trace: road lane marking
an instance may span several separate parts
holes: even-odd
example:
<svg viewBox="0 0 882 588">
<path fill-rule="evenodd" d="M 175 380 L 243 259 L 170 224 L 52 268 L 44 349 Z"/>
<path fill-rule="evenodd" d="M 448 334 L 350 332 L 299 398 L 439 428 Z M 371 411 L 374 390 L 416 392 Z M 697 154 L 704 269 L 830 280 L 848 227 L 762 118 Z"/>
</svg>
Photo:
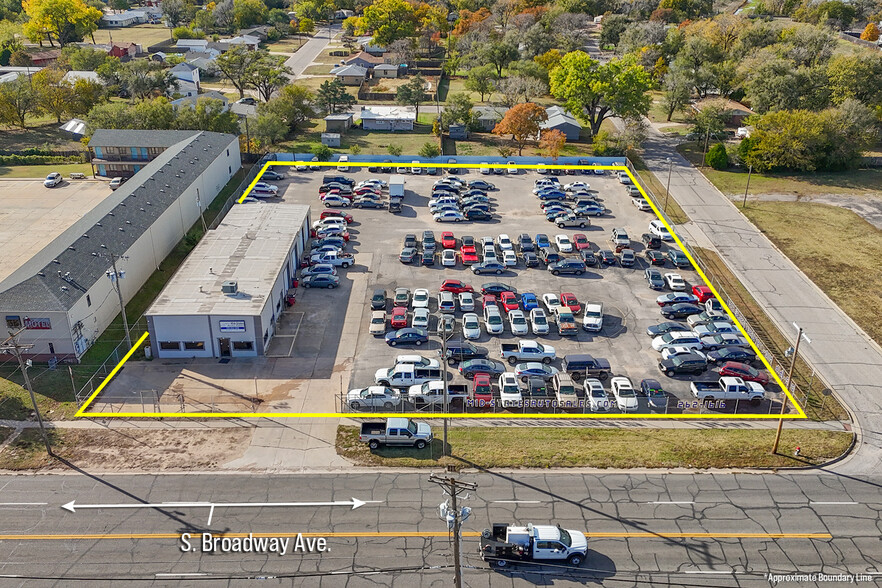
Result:
<svg viewBox="0 0 882 588">
<path fill-rule="evenodd" d="M 682 532 L 673 533 L 635 532 L 590 532 L 584 534 L 589 538 L 656 538 L 743 539 L 833 539 L 832 533 L 718 533 L 698 532 L 694 533 Z M 294 533 L 288 532 L 250 533 L 254 537 L 297 537 L 298 534 L 304 537 L 350 538 L 399 538 L 418 537 L 422 538 L 449 537 L 449 531 L 436 531 L 362 532 L 312 532 Z M 180 533 L 121 533 L 119 534 L 107 534 L 5 535 L 0 535 L 0 540 L 23 541 L 66 540 L 119 540 L 142 539 L 180 539 Z M 247 537 L 249 533 L 224 533 L 212 535 L 218 537 L 242 538 Z M 474 538 L 482 536 L 480 532 L 463 532 L 462 536 Z M 192 533 L 192 537 L 201 537 L 202 533 Z"/>
<path fill-rule="evenodd" d="M 672 504 L 676 505 L 683 504 L 694 504 L 694 501 L 654 501 L 646 503 L 649 504 Z"/>
<path fill-rule="evenodd" d="M 855 505 L 859 504 L 858 502 L 848 501 L 810 501 L 809 505 Z"/>
<path fill-rule="evenodd" d="M 7 506 L 44 506 L 48 504 L 44 502 L 11 502 L 9 503 L 0 503 L 0 507 Z"/>
<path fill-rule="evenodd" d="M 496 500 L 490 502 L 494 503 L 515 504 L 539 504 L 542 502 L 538 500 Z"/>
<path fill-rule="evenodd" d="M 156 573 L 155 577 L 159 578 L 160 577 L 166 578 L 183 577 L 194 577 L 207 576 L 207 573 Z"/>
</svg>

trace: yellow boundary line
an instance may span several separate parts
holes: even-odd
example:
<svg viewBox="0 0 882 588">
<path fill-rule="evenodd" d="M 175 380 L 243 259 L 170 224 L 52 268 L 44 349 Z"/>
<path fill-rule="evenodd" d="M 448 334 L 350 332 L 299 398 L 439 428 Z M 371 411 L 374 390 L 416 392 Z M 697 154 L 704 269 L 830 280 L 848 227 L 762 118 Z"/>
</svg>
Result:
<svg viewBox="0 0 882 588">
<path fill-rule="evenodd" d="M 694 533 L 680 532 L 667 533 L 663 532 L 585 532 L 587 538 L 681 538 L 716 539 L 833 539 L 832 533 L 716 533 L 698 532 Z M 446 531 L 402 532 L 313 532 L 293 533 L 289 532 L 267 533 L 220 533 L 211 535 L 218 538 L 244 538 L 250 535 L 255 538 L 294 537 L 300 535 L 304 537 L 345 538 L 448 538 L 450 534 Z M 179 539 L 182 533 L 121 533 L 114 534 L 0 535 L 0 540 L 15 541 L 64 540 L 121 540 L 144 539 Z M 480 532 L 469 531 L 461 533 L 465 537 L 474 538 L 482 536 Z M 197 540 L 202 537 L 203 533 L 191 533 L 191 537 Z"/>
<path fill-rule="evenodd" d="M 722 298 L 719 293 L 695 261 L 676 233 L 646 193 L 638 180 L 626 165 L 589 165 L 499 164 L 491 167 L 510 169 L 567 169 L 624 171 L 649 204 L 657 217 L 664 225 L 703 281 L 708 286 L 727 314 L 747 341 L 796 410 L 798 414 L 740 414 L 711 415 L 701 414 L 562 414 L 528 413 L 499 415 L 450 413 L 412 414 L 423 419 L 456 418 L 463 419 L 602 419 L 610 420 L 635 419 L 730 420 L 753 419 L 769 420 L 776 419 L 807 419 L 804 411 Z M 129 418 L 147 417 L 224 418 L 333 418 L 367 416 L 374 418 L 388 418 L 401 417 L 402 413 L 347 413 L 223 412 L 170 412 L 166 413 L 146 412 L 85 412 L 97 396 L 112 379 L 134 352 L 147 338 L 150 333 L 145 333 L 77 412 L 74 417 Z M 304 165 L 335 168 L 340 164 L 332 162 L 272 161 L 265 164 L 237 202 L 241 203 L 270 166 L 287 166 Z M 450 164 L 434 163 L 386 163 L 385 166 L 404 167 L 447 168 Z M 479 169 L 488 165 L 457 163 L 456 168 Z M 365 167 L 373 162 L 349 162 L 348 167 Z"/>
</svg>

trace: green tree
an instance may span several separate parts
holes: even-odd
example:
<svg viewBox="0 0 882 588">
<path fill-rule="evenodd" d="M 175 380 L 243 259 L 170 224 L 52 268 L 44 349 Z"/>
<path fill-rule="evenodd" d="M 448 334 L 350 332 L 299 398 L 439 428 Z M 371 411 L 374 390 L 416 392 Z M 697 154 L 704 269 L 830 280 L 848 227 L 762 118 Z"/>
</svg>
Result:
<svg viewBox="0 0 882 588">
<path fill-rule="evenodd" d="M 195 8 L 189 0 L 163 0 L 161 6 L 167 25 L 171 28 L 175 28 L 190 21 L 193 17 L 195 13 Z"/>
<path fill-rule="evenodd" d="M 173 89 L 177 88 L 178 83 L 173 74 L 157 65 L 145 60 L 133 60 L 122 64 L 119 74 L 120 85 L 126 89 L 133 98 L 144 99 L 168 93 Z"/>
<path fill-rule="evenodd" d="M 398 87 L 396 94 L 396 101 L 398 104 L 415 107 L 416 119 L 419 120 L 419 108 L 421 104 L 429 99 L 429 95 L 425 92 L 426 81 L 418 72 L 405 84 Z"/>
<path fill-rule="evenodd" d="M 388 153 L 393 156 L 400 156 L 402 153 L 402 147 L 399 145 L 394 144 L 390 144 L 387 148 Z"/>
<path fill-rule="evenodd" d="M 237 46 L 221 54 L 215 60 L 215 64 L 218 69 L 223 75 L 236 89 L 239 93 L 240 98 L 244 98 L 244 92 L 251 82 L 255 66 L 263 59 L 263 54 L 258 51 L 251 51 L 241 46 Z"/>
<path fill-rule="evenodd" d="M 423 144 L 418 153 L 422 157 L 427 158 L 431 158 L 436 157 L 440 155 L 440 150 L 437 144 L 430 141 Z"/>
<path fill-rule="evenodd" d="M 601 24 L 600 42 L 602 47 L 608 45 L 617 46 L 622 34 L 626 29 L 630 22 L 627 16 L 620 14 L 606 14 Z"/>
<path fill-rule="evenodd" d="M 202 97 L 198 99 L 193 107 L 183 106 L 177 110 L 175 124 L 176 128 L 189 130 L 189 129 L 209 131 L 238 135 L 240 131 L 239 119 L 235 113 L 225 109 L 222 101 L 215 99 Z M 256 137 L 253 126 L 251 130 L 252 137 Z"/>
<path fill-rule="evenodd" d="M 134 113 L 129 104 L 119 102 L 110 102 L 102 104 L 96 105 L 88 111 L 86 118 L 89 135 L 97 129 L 123 129 L 127 128 L 136 129 L 138 128 Z"/>
<path fill-rule="evenodd" d="M 268 53 L 262 53 L 260 59 L 254 63 L 250 70 L 250 79 L 248 80 L 251 86 L 257 90 L 260 97 L 266 102 L 271 98 L 274 92 L 289 82 L 289 77 L 293 77 L 293 71 L 288 67 L 284 65 L 285 60 L 285 56 L 272 55 Z"/>
<path fill-rule="evenodd" d="M 517 46 L 510 42 L 506 41 L 492 41 L 483 45 L 479 50 L 477 56 L 481 63 L 490 64 L 494 66 L 497 77 L 501 77 L 503 69 L 509 64 L 518 58 L 518 53 Z"/>
<path fill-rule="evenodd" d="M 307 34 L 312 34 L 315 30 L 315 25 L 313 20 L 309 18 L 304 18 L 300 20 L 298 29 L 300 33 Z"/>
<path fill-rule="evenodd" d="M 23 32 L 31 40 L 42 44 L 43 40 L 48 40 L 54 47 L 53 38 L 63 47 L 71 42 L 82 40 L 85 36 L 90 35 L 96 30 L 103 15 L 101 11 L 85 4 L 82 0 L 24 0 L 22 6 L 29 19 L 23 26 Z"/>
<path fill-rule="evenodd" d="M 259 113 L 272 113 L 282 118 L 288 126 L 289 132 L 296 132 L 301 125 L 315 115 L 313 108 L 315 96 L 308 88 L 294 84 L 281 87 L 278 95 L 259 107 Z"/>
<path fill-rule="evenodd" d="M 174 108 L 165 96 L 160 96 L 149 100 L 145 100 L 135 104 L 130 107 L 137 125 L 135 128 L 148 130 L 153 129 L 170 129 L 175 128 L 175 112 Z"/>
<path fill-rule="evenodd" d="M 850 98 L 856 99 L 871 107 L 882 107 L 882 54 L 865 52 L 858 54 L 848 54 L 844 53 L 835 55 L 829 62 L 826 69 L 833 102 L 838 105 Z"/>
<path fill-rule="evenodd" d="M 716 170 L 724 170 L 728 168 L 729 162 L 727 152 L 724 144 L 720 143 L 715 143 L 710 149 L 705 156 L 705 164 Z"/>
<path fill-rule="evenodd" d="M 37 113 L 38 104 L 36 94 L 30 81 L 26 75 L 19 75 L 14 80 L 0 84 L 0 122 L 9 125 L 16 125 L 26 130 L 26 119 L 28 115 Z"/>
<path fill-rule="evenodd" d="M 666 114 L 666 120 L 670 122 L 674 113 L 684 108 L 689 102 L 693 85 L 691 80 L 686 73 L 678 68 L 672 68 L 664 78 L 662 104 Z"/>
<path fill-rule="evenodd" d="M 73 88 L 71 84 L 63 79 L 64 73 L 54 68 L 44 68 L 32 76 L 32 83 L 38 103 L 45 112 L 55 117 L 57 123 L 61 123 L 62 117 L 72 109 L 73 99 Z"/>
<path fill-rule="evenodd" d="M 328 18 L 333 13 L 334 5 L 330 2 L 326 0 L 303 0 L 295 5 L 294 9 L 299 19 L 307 18 L 313 21 L 324 20 Z"/>
<path fill-rule="evenodd" d="M 282 141 L 286 137 L 288 130 L 287 124 L 282 118 L 275 114 L 271 113 L 259 114 L 251 126 L 251 135 L 257 146 L 260 151 L 266 153 L 274 145 Z"/>
<path fill-rule="evenodd" d="M 648 93 L 652 86 L 651 78 L 644 68 L 636 63 L 631 55 L 602 64 L 582 52 L 572 52 L 565 55 L 558 66 L 550 74 L 551 92 L 555 98 L 565 101 L 569 110 L 584 118 L 589 124 L 592 135 L 598 133 L 603 120 L 610 116 L 626 118 L 645 116 L 648 112 L 651 101 Z"/>
<path fill-rule="evenodd" d="M 233 7 L 234 22 L 237 28 L 247 28 L 255 25 L 262 24 L 266 21 L 268 10 L 265 4 L 260 0 L 234 0 Z"/>
<path fill-rule="evenodd" d="M 764 113 L 773 110 L 784 110 L 805 108 L 810 109 L 823 109 L 829 104 L 830 95 L 828 83 L 827 70 L 821 67 L 795 67 L 790 60 L 782 59 L 769 59 L 755 65 L 749 71 L 745 86 L 747 96 L 754 111 Z"/>
<path fill-rule="evenodd" d="M 90 80 L 80 79 L 75 81 L 73 88 L 73 96 L 70 109 L 70 114 L 74 116 L 84 116 L 95 106 L 103 103 L 107 101 L 107 97 L 105 89 L 101 84 Z"/>
<path fill-rule="evenodd" d="M 376 0 L 366 7 L 360 22 L 360 29 L 368 31 L 372 31 L 374 42 L 381 46 L 386 46 L 397 40 L 415 36 L 417 28 L 417 19 L 413 5 L 403 0 Z"/>
<path fill-rule="evenodd" d="M 480 101 L 483 102 L 485 95 L 491 95 L 495 88 L 494 82 L 497 78 L 494 67 L 489 64 L 475 67 L 469 70 L 467 78 L 465 82 L 465 89 L 480 94 Z"/>
<path fill-rule="evenodd" d="M 107 60 L 107 53 L 90 47 L 82 47 L 70 45 L 62 49 L 62 56 L 66 61 L 71 70 L 84 71 L 95 71 Z"/>
<path fill-rule="evenodd" d="M 470 126 L 473 120 L 472 108 L 475 106 L 466 92 L 461 92 L 448 95 L 446 104 L 442 113 L 442 125 L 447 129 L 452 124 L 458 123 Z"/>
<path fill-rule="evenodd" d="M 315 145 L 310 149 L 311 153 L 315 156 L 321 161 L 325 161 L 329 159 L 333 154 L 332 150 L 328 146 L 321 144 Z"/>
<path fill-rule="evenodd" d="M 350 106 L 355 103 L 355 99 L 346 89 L 340 80 L 336 80 L 330 81 L 326 81 L 321 84 L 316 95 L 316 100 L 324 112 L 329 113 L 335 113 L 342 109 Z"/>
</svg>

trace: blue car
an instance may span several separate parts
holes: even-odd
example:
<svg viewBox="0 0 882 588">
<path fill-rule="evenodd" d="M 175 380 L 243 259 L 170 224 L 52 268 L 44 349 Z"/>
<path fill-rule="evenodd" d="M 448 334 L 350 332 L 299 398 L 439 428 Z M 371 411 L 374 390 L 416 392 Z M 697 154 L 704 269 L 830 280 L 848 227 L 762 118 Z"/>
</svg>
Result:
<svg viewBox="0 0 882 588">
<path fill-rule="evenodd" d="M 497 262 L 482 262 L 484 263 L 475 264 L 470 267 L 475 275 L 479 275 L 487 273 L 491 273 L 500 274 L 508 270 L 504 264 Z"/>
<path fill-rule="evenodd" d="M 417 328 L 405 328 L 390 332 L 385 335 L 385 341 L 389 346 L 406 345 L 414 345 L 419 346 L 423 343 L 428 341 L 428 335 L 426 330 Z"/>
<path fill-rule="evenodd" d="M 494 376 L 498 376 L 506 371 L 506 366 L 501 362 L 495 360 L 482 358 L 472 359 L 462 362 L 459 369 L 460 373 L 467 379 L 474 379 L 475 374 L 484 373 Z"/>
<path fill-rule="evenodd" d="M 329 289 L 339 287 L 339 279 L 337 276 L 329 274 L 317 274 L 315 275 L 310 275 L 301 280 L 300 284 L 305 288 L 327 288 Z"/>
<path fill-rule="evenodd" d="M 564 192 L 557 190 L 549 190 L 541 192 L 536 196 L 541 200 L 558 199 L 566 199 L 566 195 Z"/>
<path fill-rule="evenodd" d="M 539 307 L 538 299 L 535 294 L 527 292 L 522 294 L 521 299 L 522 305 L 525 312 L 528 312 L 533 309 Z"/>
<path fill-rule="evenodd" d="M 547 248 L 551 246 L 550 240 L 546 234 L 537 234 L 535 239 L 536 247 L 540 249 Z"/>
<path fill-rule="evenodd" d="M 605 208 L 601 206 L 597 205 L 584 205 L 576 208 L 574 212 L 578 215 L 585 216 L 593 216 L 597 217 L 602 216 L 605 212 Z"/>
<path fill-rule="evenodd" d="M 555 207 L 556 208 L 546 209 L 546 219 L 551 222 L 555 221 L 559 217 L 569 214 L 573 212 L 568 209 Z"/>
</svg>

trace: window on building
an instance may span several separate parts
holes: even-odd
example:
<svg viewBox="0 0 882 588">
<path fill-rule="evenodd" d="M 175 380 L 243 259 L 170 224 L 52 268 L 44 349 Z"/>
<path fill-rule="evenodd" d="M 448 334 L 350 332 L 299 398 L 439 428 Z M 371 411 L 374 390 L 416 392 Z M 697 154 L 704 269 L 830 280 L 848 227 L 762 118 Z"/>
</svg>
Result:
<svg viewBox="0 0 882 588">
<path fill-rule="evenodd" d="M 203 351 L 205 348 L 205 343 L 202 341 L 192 341 L 188 342 L 184 342 L 184 350 L 196 350 Z"/>
<path fill-rule="evenodd" d="M 226 152 L 226 156 L 229 157 L 230 153 L 229 154 L 229 149 L 227 149 Z"/>
<path fill-rule="evenodd" d="M 6 316 L 7 327 L 11 329 L 20 329 L 22 326 L 22 322 L 20 316 Z"/>
<path fill-rule="evenodd" d="M 266 343 L 269 337 L 269 334 L 268 330 L 266 330 L 263 337 L 264 341 L 264 343 Z"/>
<path fill-rule="evenodd" d="M 254 347 L 252 341 L 233 341 L 233 349 L 239 351 L 252 351 Z"/>
<path fill-rule="evenodd" d="M 86 296 L 87 307 L 90 307 L 91 305 L 91 300 L 89 295 Z"/>
<path fill-rule="evenodd" d="M 159 346 L 161 350 L 180 350 L 180 342 L 176 341 L 160 341 Z"/>
<path fill-rule="evenodd" d="M 48 343 L 49 353 L 54 355 L 55 354 L 55 350 L 54 346 L 52 342 L 50 342 Z"/>
<path fill-rule="evenodd" d="M 232 174 L 231 167 L 232 166 L 228 166 L 228 173 L 231 174 Z"/>
</svg>

